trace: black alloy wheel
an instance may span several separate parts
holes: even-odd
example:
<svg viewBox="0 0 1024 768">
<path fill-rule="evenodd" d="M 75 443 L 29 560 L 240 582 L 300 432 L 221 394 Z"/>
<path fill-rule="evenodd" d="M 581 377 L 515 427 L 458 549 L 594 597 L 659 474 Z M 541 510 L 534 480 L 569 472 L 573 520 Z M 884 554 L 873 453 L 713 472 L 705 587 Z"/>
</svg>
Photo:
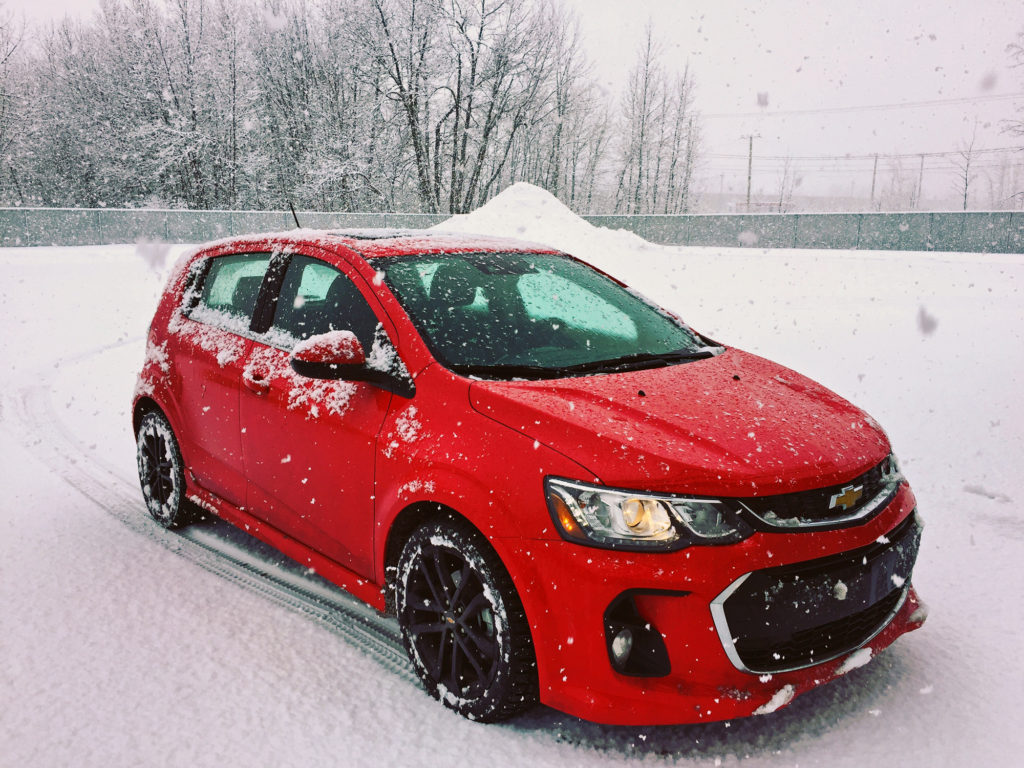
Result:
<svg viewBox="0 0 1024 768">
<path fill-rule="evenodd" d="M 429 523 L 415 531 L 403 549 L 398 570 L 397 608 L 404 642 L 411 660 L 426 690 L 447 706 L 470 719 L 488 722 L 509 718 L 537 701 L 536 664 L 526 616 L 510 578 L 494 551 L 477 531 L 461 520 L 447 519 Z"/>
<path fill-rule="evenodd" d="M 179 447 L 169 424 L 163 414 L 153 411 L 143 415 L 137 435 L 137 465 L 144 499 L 150 515 L 165 528 L 173 528 L 187 523 L 189 518 L 189 508 L 184 495 L 184 480 L 183 463 Z"/>
</svg>

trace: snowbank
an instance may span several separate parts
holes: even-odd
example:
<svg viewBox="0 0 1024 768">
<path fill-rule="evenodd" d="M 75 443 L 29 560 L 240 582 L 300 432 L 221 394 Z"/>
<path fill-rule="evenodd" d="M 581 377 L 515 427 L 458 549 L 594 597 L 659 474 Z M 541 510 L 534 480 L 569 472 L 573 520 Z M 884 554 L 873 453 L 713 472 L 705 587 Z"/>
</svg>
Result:
<svg viewBox="0 0 1024 768">
<path fill-rule="evenodd" d="M 482 206 L 468 214 L 457 215 L 432 228 L 437 231 L 496 235 L 540 243 L 584 257 L 587 252 L 596 249 L 618 248 L 636 250 L 657 249 L 661 247 L 649 243 L 633 233 L 623 229 L 615 230 L 595 227 L 574 213 L 551 193 L 528 183 L 520 182 L 507 188 Z"/>
</svg>

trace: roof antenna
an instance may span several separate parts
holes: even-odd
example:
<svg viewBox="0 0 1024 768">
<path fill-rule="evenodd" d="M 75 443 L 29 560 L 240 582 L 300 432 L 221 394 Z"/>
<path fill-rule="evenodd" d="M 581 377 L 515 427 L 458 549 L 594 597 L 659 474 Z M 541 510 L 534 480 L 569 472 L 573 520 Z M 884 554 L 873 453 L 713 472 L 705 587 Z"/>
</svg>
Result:
<svg viewBox="0 0 1024 768">
<path fill-rule="evenodd" d="M 295 226 L 297 229 L 301 229 L 297 215 L 294 206 L 289 198 L 289 207 L 293 216 L 295 222 Z"/>
</svg>

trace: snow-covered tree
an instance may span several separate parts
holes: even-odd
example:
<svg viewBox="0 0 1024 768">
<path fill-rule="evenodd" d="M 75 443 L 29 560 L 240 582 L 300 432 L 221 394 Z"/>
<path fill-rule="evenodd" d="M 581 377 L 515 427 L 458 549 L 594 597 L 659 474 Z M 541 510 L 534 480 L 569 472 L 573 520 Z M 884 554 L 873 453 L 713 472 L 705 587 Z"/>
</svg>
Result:
<svg viewBox="0 0 1024 768">
<path fill-rule="evenodd" d="M 661 65 L 661 46 L 648 24 L 620 106 L 619 157 L 614 206 L 616 213 L 678 213 L 690 210 L 693 200 L 693 180 L 699 146 L 699 117 L 694 108 L 694 79 L 688 65 L 682 73 L 666 73 Z"/>
<path fill-rule="evenodd" d="M 320 210 L 383 210 L 468 211 L 516 180 L 544 186 L 579 210 L 591 210 L 614 193 L 615 108 L 596 85 L 581 50 L 577 22 L 558 0 L 101 0 L 98 12 L 83 20 L 65 20 L 44 30 L 26 51 L 18 46 L 17 30 L 0 16 L 0 193 L 7 203 L 61 206 L 164 206 L 188 208 L 284 208 L 288 204 Z M 687 211 L 698 148 L 692 77 L 688 71 L 675 78 L 661 74 L 650 39 L 647 69 L 627 95 L 621 167 L 629 186 L 622 197 L 630 210 Z"/>
</svg>

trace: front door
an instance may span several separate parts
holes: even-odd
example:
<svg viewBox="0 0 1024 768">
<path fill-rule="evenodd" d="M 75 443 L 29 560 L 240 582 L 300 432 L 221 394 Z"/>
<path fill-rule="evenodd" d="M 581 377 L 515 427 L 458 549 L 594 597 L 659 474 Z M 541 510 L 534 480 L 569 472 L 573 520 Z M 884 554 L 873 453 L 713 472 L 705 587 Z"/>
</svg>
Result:
<svg viewBox="0 0 1024 768">
<path fill-rule="evenodd" d="M 393 395 L 366 382 L 312 380 L 298 375 L 289 366 L 289 352 L 297 341 L 332 330 L 352 330 L 370 355 L 377 334 L 386 333 L 378 317 L 387 318 L 361 279 L 308 255 L 293 254 L 285 271 L 271 329 L 251 347 L 243 369 L 240 405 L 242 447 L 248 479 L 247 506 L 253 515 L 359 574 L 373 577 L 374 459 L 376 440 Z"/>
</svg>

